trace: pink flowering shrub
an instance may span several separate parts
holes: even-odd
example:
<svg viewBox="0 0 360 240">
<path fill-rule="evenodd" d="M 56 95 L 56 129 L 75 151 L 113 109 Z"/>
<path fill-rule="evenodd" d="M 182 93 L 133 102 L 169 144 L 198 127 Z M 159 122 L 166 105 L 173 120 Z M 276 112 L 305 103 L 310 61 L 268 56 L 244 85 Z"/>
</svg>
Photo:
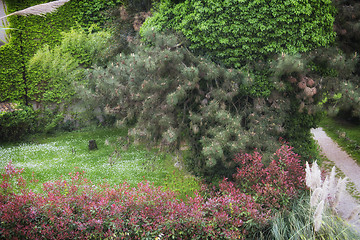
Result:
<svg viewBox="0 0 360 240">
<path fill-rule="evenodd" d="M 242 193 L 230 183 L 224 184 L 219 192 L 213 193 L 211 197 L 207 199 L 196 193 L 195 197 L 182 201 L 176 198 L 175 193 L 152 185 L 145 181 L 138 184 L 137 188 L 132 188 L 126 183 L 111 187 L 107 185 L 94 186 L 79 173 L 71 174 L 71 181 L 61 180 L 44 183 L 44 193 L 40 194 L 27 189 L 25 180 L 21 176 L 22 170 L 15 169 L 10 162 L 2 175 L 0 201 L 0 239 L 111 239 L 154 239 L 158 237 L 165 239 L 173 238 L 178 239 L 240 239 L 247 235 L 250 222 L 262 224 L 266 222 L 267 217 L 260 205 L 256 203 L 250 196 Z"/>
<path fill-rule="evenodd" d="M 5 168 L 0 185 L 0 239 L 157 239 L 243 239 L 267 224 L 274 208 L 280 209 L 290 199 L 296 196 L 297 192 L 304 187 L 304 172 L 299 163 L 298 156 L 292 152 L 290 147 L 284 146 L 275 153 L 274 159 L 268 167 L 264 167 L 261 162 L 261 157 L 259 153 L 249 154 L 240 154 L 234 159 L 240 166 L 234 176 L 236 182 L 231 182 L 225 179 L 220 183 L 217 190 L 207 188 L 207 198 L 196 192 L 194 197 L 189 197 L 184 201 L 177 199 L 175 193 L 160 187 L 156 187 L 146 181 L 140 182 L 134 189 L 125 182 L 117 186 L 101 185 L 95 186 L 80 173 L 70 174 L 71 179 L 68 181 L 61 179 L 54 182 L 43 183 L 43 193 L 35 193 L 27 188 L 27 183 L 21 176 L 22 170 L 16 169 L 10 162 Z"/>
<path fill-rule="evenodd" d="M 267 209 L 280 209 L 288 205 L 289 201 L 297 196 L 300 190 L 305 189 L 305 172 L 303 167 L 300 163 L 300 157 L 292 151 L 293 148 L 284 144 L 280 149 L 277 150 L 269 166 L 265 167 L 262 161 L 262 156 L 257 151 L 252 154 L 240 153 L 233 159 L 239 166 L 234 176 L 236 187 L 245 193 L 254 196 L 256 202 L 263 205 Z"/>
</svg>

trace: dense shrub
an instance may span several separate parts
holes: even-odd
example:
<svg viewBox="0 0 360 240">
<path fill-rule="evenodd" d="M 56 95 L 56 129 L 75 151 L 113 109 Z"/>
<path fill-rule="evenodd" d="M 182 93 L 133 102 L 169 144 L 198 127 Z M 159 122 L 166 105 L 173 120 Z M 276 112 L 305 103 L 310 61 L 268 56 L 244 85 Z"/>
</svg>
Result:
<svg viewBox="0 0 360 240">
<path fill-rule="evenodd" d="M 238 155 L 234 160 L 240 166 L 234 176 L 235 183 L 225 179 L 215 188 L 203 186 L 201 193 L 195 192 L 194 196 L 180 201 L 174 192 L 157 187 L 145 181 L 132 188 L 125 182 L 116 186 L 110 186 L 106 184 L 95 186 L 80 173 L 69 174 L 68 180 L 62 179 L 52 182 L 45 182 L 41 193 L 35 193 L 27 187 L 27 180 L 22 177 L 22 169 L 16 169 L 11 162 L 5 167 L 0 184 L 0 239 L 37 239 L 41 238 L 50 239 L 83 239 L 94 238 L 145 239 L 158 237 L 165 239 L 241 239 L 253 236 L 259 231 L 263 230 L 275 212 L 289 205 L 289 200 L 294 199 L 304 187 L 304 170 L 299 164 L 298 156 L 292 152 L 292 148 L 285 145 L 277 151 L 271 164 L 266 169 L 261 163 L 261 157 L 259 153 Z M 29 182 L 38 180 L 32 178 Z"/>
<path fill-rule="evenodd" d="M 102 25 L 109 17 L 103 14 L 103 10 L 125 3 L 121 0 L 94 0 L 90 2 L 82 0 L 73 0 L 68 2 L 53 13 L 45 15 L 46 17 L 30 15 L 31 16 L 11 16 L 8 18 L 11 28 L 10 33 L 11 37 L 9 43 L 0 48 L 0 101 L 15 100 L 27 102 L 30 98 L 27 93 L 32 93 L 37 91 L 37 81 L 38 73 L 33 74 L 28 71 L 28 61 L 34 54 L 46 44 L 52 47 L 61 42 L 62 37 L 61 32 L 68 31 L 73 27 L 80 26 L 87 29 L 94 24 Z M 52 1 L 34 0 L 11 0 L 5 1 L 7 6 L 9 13 L 21 10 L 31 6 Z"/>
<path fill-rule="evenodd" d="M 107 48 L 110 35 L 108 32 L 102 31 L 93 32 L 91 29 L 87 31 L 77 28 L 67 32 L 62 33 L 63 38 L 60 44 L 51 48 L 47 45 L 37 51 L 33 57 L 29 61 L 28 71 L 33 76 L 28 80 L 28 84 L 33 87 L 28 89 L 28 97 L 39 102 L 46 103 L 57 103 L 68 104 L 75 93 L 74 84 L 84 81 L 85 75 L 85 69 L 100 61 L 102 52 Z"/>
<path fill-rule="evenodd" d="M 106 114 L 116 116 L 118 124 L 135 123 L 135 129 L 129 132 L 130 138 L 141 141 L 146 140 L 150 144 L 160 144 L 175 149 L 180 147 L 181 142 L 188 141 L 192 154 L 187 163 L 194 172 L 212 176 L 218 174 L 231 176 L 234 166 L 231 158 L 241 150 L 252 151 L 256 147 L 260 153 L 272 154 L 280 145 L 278 141 L 279 137 L 289 136 L 288 141 L 311 143 L 309 131 L 314 125 L 311 117 L 309 123 L 303 120 L 313 112 L 316 85 L 314 80 L 310 87 L 306 86 L 306 78 L 300 74 L 302 66 L 298 59 L 285 56 L 273 62 L 272 76 L 267 79 L 273 86 L 267 97 L 255 96 L 248 91 L 254 84 L 254 75 L 234 69 L 227 69 L 194 55 L 183 46 L 176 35 L 164 35 L 150 31 L 146 33 L 149 45 L 139 44 L 131 48 L 132 54 L 120 54 L 105 67 L 97 67 L 88 71 L 89 83 L 78 89 L 78 94 L 90 111 L 94 111 L 98 107 Z M 291 124 L 290 120 L 295 115 L 302 119 L 302 125 Z M 299 80 L 289 83 L 288 78 L 293 75 Z M 305 134 L 290 134 L 294 130 Z M 299 83 L 305 84 L 304 88 L 298 88 Z M 310 90 L 310 95 L 305 94 L 306 90 Z"/>
<path fill-rule="evenodd" d="M 221 62 L 230 67 L 240 67 L 247 63 L 266 59 L 273 54 L 306 52 L 315 48 L 328 46 L 336 39 L 333 30 L 333 26 L 335 9 L 332 5 L 332 1 L 328 0 L 320 2 L 316 0 L 306 1 L 241 1 L 233 0 L 213 1 L 187 0 L 175 5 L 171 0 L 162 1 L 154 13 L 153 17 L 148 19 L 143 26 L 144 30 L 154 28 L 163 31 L 169 29 L 182 32 L 191 43 L 190 48 L 217 61 Z"/>
<path fill-rule="evenodd" d="M 360 5 L 359 1 L 353 0 L 339 0 L 334 2 L 337 9 L 337 13 L 335 21 L 334 28 L 337 34 L 337 41 L 340 48 L 345 52 L 351 54 L 360 50 Z"/>
<path fill-rule="evenodd" d="M 146 182 L 139 183 L 136 188 L 131 188 L 125 183 L 112 187 L 106 185 L 95 186 L 83 177 L 81 173 L 70 174 L 71 181 L 62 180 L 44 183 L 44 194 L 35 193 L 26 188 L 26 182 L 21 175 L 22 170 L 17 169 L 10 163 L 5 167 L 5 171 L 2 175 L 0 194 L 0 239 L 37 239 L 41 238 L 50 239 L 84 239 L 93 238 L 145 239 L 158 237 L 166 239 L 172 238 L 179 239 L 240 239 L 249 234 L 252 229 L 262 226 L 269 217 L 267 212 L 249 196 L 237 189 L 230 183 L 220 187 L 220 191 L 207 199 L 198 194 L 193 198 L 189 198 L 186 203 L 175 198 L 175 194 L 170 191 L 165 191 L 160 187 L 155 187 Z"/>
<path fill-rule="evenodd" d="M 155 10 L 153 16 L 147 19 L 141 30 L 145 31 L 152 28 L 162 31 L 174 30 L 182 33 L 190 43 L 188 48 L 196 53 L 228 67 L 242 68 L 243 72 L 248 72 L 251 76 L 253 84 L 245 88 L 245 93 L 251 96 L 268 98 L 272 95 L 283 98 L 276 91 L 279 85 L 285 85 L 280 78 L 274 80 L 271 62 L 275 59 L 288 54 L 292 55 L 303 53 L 305 59 L 310 51 L 333 45 L 335 41 L 335 34 L 333 27 L 336 10 L 331 1 L 282 1 L 181 1 L 177 5 L 172 1 L 166 0 L 161 2 Z M 284 135 L 304 158 L 309 159 L 318 153 L 309 133 L 309 129 L 316 126 L 319 116 L 310 105 L 316 106 L 319 97 L 310 98 L 311 104 L 299 99 L 297 88 L 286 92 L 286 100 L 291 99 L 290 110 L 286 110 L 289 114 L 285 121 L 286 132 Z M 327 81 L 322 81 L 322 75 L 310 73 L 318 86 L 321 84 L 324 90 L 317 97 L 328 93 Z M 287 77 L 301 74 L 306 76 L 309 72 L 307 63 L 302 69 L 287 73 Z M 298 109 L 305 103 L 312 114 L 298 113 Z M 284 67 L 281 71 L 287 71 Z"/>
<path fill-rule="evenodd" d="M 293 148 L 286 145 L 283 145 L 274 155 L 272 160 L 268 166 L 264 166 L 262 162 L 262 156 L 257 152 L 252 153 L 254 154 L 241 153 L 236 156 L 234 160 L 239 166 L 233 177 L 236 184 L 236 187 L 246 193 L 254 196 L 256 202 L 260 203 L 267 208 L 272 209 L 280 209 L 289 205 L 291 199 L 296 199 L 300 190 L 305 190 L 305 175 L 303 167 L 300 164 L 300 156 L 292 152 Z"/>
<path fill-rule="evenodd" d="M 0 142 L 11 141 L 19 141 L 23 139 L 23 137 L 30 133 L 31 133 L 35 130 L 37 125 L 35 121 L 37 115 L 31 107 L 23 105 L 19 105 L 15 111 L 11 112 L 0 112 Z"/>
<path fill-rule="evenodd" d="M 360 93 L 359 89 L 360 83 L 360 72 L 358 71 L 360 62 L 358 54 L 356 52 L 352 53 L 344 53 L 338 48 L 330 48 L 326 49 L 320 49 L 308 55 L 307 58 L 310 60 L 308 65 L 315 78 L 320 79 L 319 83 L 321 86 L 319 93 L 322 98 L 320 103 L 328 112 L 332 116 L 339 114 L 340 117 L 349 118 L 353 117 L 358 118 L 360 117 Z"/>
</svg>

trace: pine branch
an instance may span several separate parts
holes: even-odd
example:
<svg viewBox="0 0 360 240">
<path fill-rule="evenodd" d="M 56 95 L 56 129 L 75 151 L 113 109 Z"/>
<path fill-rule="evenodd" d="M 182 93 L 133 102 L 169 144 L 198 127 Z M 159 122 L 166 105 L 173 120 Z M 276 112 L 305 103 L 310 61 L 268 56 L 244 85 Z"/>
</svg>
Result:
<svg viewBox="0 0 360 240">
<path fill-rule="evenodd" d="M 27 8 L 23 10 L 17 11 L 6 16 L 0 18 L 0 20 L 9 17 L 7 16 L 18 15 L 24 16 L 31 15 L 42 15 L 53 12 L 54 11 L 58 8 L 63 5 L 70 0 L 57 0 L 59 1 L 54 1 L 47 3 L 37 5 Z"/>
</svg>

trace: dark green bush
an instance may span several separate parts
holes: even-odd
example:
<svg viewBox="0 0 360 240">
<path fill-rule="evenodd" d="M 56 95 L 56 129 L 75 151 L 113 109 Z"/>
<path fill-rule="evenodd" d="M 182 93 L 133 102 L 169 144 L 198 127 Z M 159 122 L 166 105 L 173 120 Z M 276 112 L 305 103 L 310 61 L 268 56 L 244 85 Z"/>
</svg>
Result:
<svg viewBox="0 0 360 240">
<path fill-rule="evenodd" d="M 15 111 L 11 112 L 4 112 L 0 113 L 0 142 L 19 141 L 23 139 L 26 135 L 33 132 L 36 128 L 36 114 L 32 107 L 27 106 L 23 105 L 19 105 Z"/>
<path fill-rule="evenodd" d="M 318 70 L 330 72 L 335 71 L 330 67 L 322 67 L 318 60 L 312 66 L 318 69 L 306 69 L 314 58 L 310 59 L 306 56 L 310 51 L 323 47 L 327 47 L 333 44 L 335 40 L 335 35 L 333 28 L 336 10 L 330 0 L 320 2 L 315 0 L 305 2 L 301 1 L 211 1 L 187 0 L 177 4 L 169 0 L 164 0 L 155 9 L 154 15 L 146 21 L 142 28 L 141 33 L 152 28 L 162 31 L 171 30 L 181 32 L 190 43 L 189 47 L 193 52 L 211 59 L 220 64 L 230 67 L 240 68 L 247 73 L 250 84 L 246 86 L 240 86 L 243 95 L 260 100 L 262 111 L 251 113 L 259 123 L 253 125 L 256 133 L 252 139 L 252 147 L 259 147 L 258 142 L 265 142 L 259 136 L 258 132 L 275 129 L 260 119 L 268 119 L 271 115 L 267 109 L 269 105 L 274 105 L 273 99 L 280 102 L 285 101 L 280 110 L 270 110 L 280 115 L 285 114 L 277 123 L 275 128 L 285 130 L 282 135 L 295 146 L 295 151 L 309 160 L 310 156 L 316 156 L 316 148 L 313 142 L 309 131 L 311 127 L 315 127 L 318 121 L 316 105 L 324 91 L 318 87 L 325 84 Z M 299 82 L 290 84 L 286 79 L 291 76 L 299 78 L 308 74 L 314 79 L 318 94 L 311 98 L 304 98 L 304 92 L 295 85 Z M 295 54 L 304 53 L 305 57 Z"/>
<path fill-rule="evenodd" d="M 304 94 L 304 90 L 298 88 L 297 84 L 288 82 L 286 77 L 302 71 L 302 65 L 297 58 L 284 57 L 276 61 L 271 72 L 272 76 L 265 79 L 274 86 L 268 97 L 261 97 L 253 96 L 246 91 L 253 86 L 253 76 L 235 69 L 227 69 L 194 55 L 179 43 L 179 38 L 174 35 L 164 35 L 149 31 L 146 35 L 149 45 L 139 44 L 133 46 L 131 54 L 119 54 L 114 61 L 109 63 L 106 67 L 98 67 L 88 72 L 89 84 L 78 89 L 80 97 L 90 110 L 94 111 L 98 107 L 106 114 L 114 115 L 119 125 L 135 121 L 135 129 L 129 133 L 137 140 L 147 140 L 149 144 L 159 143 L 174 149 L 178 149 L 183 141 L 188 141 L 192 154 L 188 159 L 187 165 L 196 172 L 211 176 L 217 175 L 229 175 L 234 168 L 232 160 L 234 154 L 240 151 L 252 151 L 256 148 L 269 159 L 279 145 L 278 137 L 284 137 L 294 129 L 301 131 L 310 131 L 310 124 L 305 124 L 300 126 L 285 123 L 299 109 L 295 107 L 291 108 L 291 104 L 298 105 L 300 100 L 295 97 L 298 93 L 306 103 L 306 110 L 302 114 L 306 117 L 312 107 L 311 102 Z M 311 136 L 308 134 L 300 140 L 307 140 Z"/>
</svg>

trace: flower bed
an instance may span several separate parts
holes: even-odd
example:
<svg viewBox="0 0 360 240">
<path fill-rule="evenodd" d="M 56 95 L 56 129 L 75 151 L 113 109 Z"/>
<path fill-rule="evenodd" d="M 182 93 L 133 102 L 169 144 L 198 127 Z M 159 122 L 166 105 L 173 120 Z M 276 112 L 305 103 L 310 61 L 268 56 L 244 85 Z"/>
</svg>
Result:
<svg viewBox="0 0 360 240">
<path fill-rule="evenodd" d="M 80 173 L 71 174 L 71 181 L 61 179 L 54 182 L 47 182 L 43 184 L 44 193 L 35 193 L 27 187 L 27 182 L 22 176 L 22 169 L 17 169 L 10 163 L 6 166 L 2 177 L 0 195 L 0 239 L 157 239 L 242 239 L 266 225 L 273 212 L 273 206 L 264 203 L 269 198 L 256 198 L 261 192 L 245 193 L 233 183 L 224 179 L 217 191 L 206 188 L 207 197 L 200 193 L 196 193 L 194 198 L 190 197 L 184 201 L 177 199 L 175 193 L 153 185 L 145 181 L 139 183 L 136 188 L 132 188 L 125 182 L 116 186 L 102 185 L 94 185 Z M 291 169 L 298 169 L 285 167 L 291 162 L 298 162 L 296 155 L 284 154 L 293 157 L 290 162 L 280 158 L 274 160 L 273 165 L 277 167 L 279 179 L 287 179 L 281 175 L 292 175 Z M 249 165 L 244 164 L 239 167 L 238 172 L 244 171 Z M 289 193 L 285 191 L 289 198 L 296 196 L 296 190 Z M 299 190 L 303 181 L 298 181 L 294 187 Z M 282 152 L 291 152 L 291 148 L 284 148 Z M 273 181 L 273 178 L 265 178 L 261 181 Z M 264 191 L 257 187 L 255 191 Z M 270 184 L 264 184 L 266 189 Z M 274 202 L 279 205 L 279 200 Z M 292 181 L 289 177 L 286 181 Z"/>
</svg>

